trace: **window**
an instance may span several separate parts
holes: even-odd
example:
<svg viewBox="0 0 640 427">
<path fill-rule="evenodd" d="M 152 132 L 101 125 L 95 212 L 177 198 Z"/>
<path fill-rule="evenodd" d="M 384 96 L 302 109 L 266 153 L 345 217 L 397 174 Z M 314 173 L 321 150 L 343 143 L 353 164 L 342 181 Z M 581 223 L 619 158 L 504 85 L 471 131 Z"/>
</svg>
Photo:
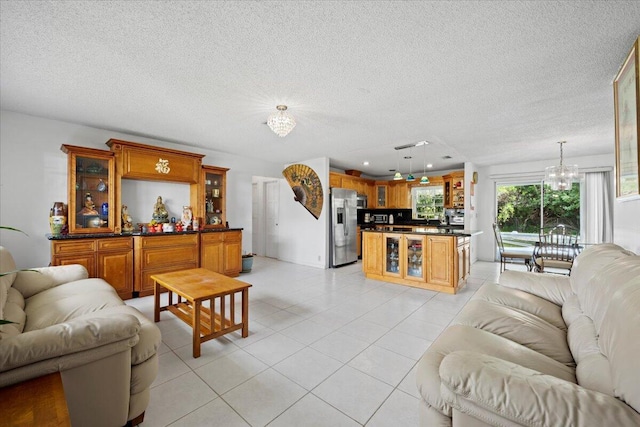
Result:
<svg viewBox="0 0 640 427">
<path fill-rule="evenodd" d="M 444 214 L 444 194 L 442 186 L 423 186 L 419 187 L 414 187 L 411 189 L 412 199 L 412 215 L 413 219 L 440 219 Z"/>
<path fill-rule="evenodd" d="M 539 237 L 539 232 L 541 228 L 563 224 L 580 230 L 580 183 L 573 183 L 571 191 L 552 191 L 548 185 L 539 182 L 528 184 L 498 184 L 496 193 L 497 209 L 497 216 L 496 221 L 502 232 L 502 236 L 505 247 L 521 249 L 528 252 L 532 250 Z"/>
</svg>

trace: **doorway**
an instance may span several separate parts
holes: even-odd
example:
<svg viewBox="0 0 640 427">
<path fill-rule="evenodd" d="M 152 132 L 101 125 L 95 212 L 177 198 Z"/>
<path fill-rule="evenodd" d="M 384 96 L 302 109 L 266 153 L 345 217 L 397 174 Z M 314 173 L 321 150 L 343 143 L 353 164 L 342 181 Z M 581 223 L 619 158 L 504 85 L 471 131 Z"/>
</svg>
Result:
<svg viewBox="0 0 640 427">
<path fill-rule="evenodd" d="M 279 203 L 280 180 L 274 178 L 254 177 L 252 187 L 252 212 L 253 234 L 253 250 L 258 255 L 278 259 L 279 235 Z"/>
</svg>

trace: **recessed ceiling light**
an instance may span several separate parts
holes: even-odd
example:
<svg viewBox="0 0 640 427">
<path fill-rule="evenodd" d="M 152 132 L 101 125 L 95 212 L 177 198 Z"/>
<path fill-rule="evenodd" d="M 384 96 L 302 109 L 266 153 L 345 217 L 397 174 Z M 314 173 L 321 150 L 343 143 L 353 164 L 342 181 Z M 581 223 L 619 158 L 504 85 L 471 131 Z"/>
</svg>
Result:
<svg viewBox="0 0 640 427">
<path fill-rule="evenodd" d="M 434 166 L 431 164 L 427 164 L 426 166 L 427 168 L 431 168 Z"/>
<path fill-rule="evenodd" d="M 369 164 L 369 162 L 368 161 L 364 161 L 363 164 L 364 166 L 368 166 Z"/>
</svg>

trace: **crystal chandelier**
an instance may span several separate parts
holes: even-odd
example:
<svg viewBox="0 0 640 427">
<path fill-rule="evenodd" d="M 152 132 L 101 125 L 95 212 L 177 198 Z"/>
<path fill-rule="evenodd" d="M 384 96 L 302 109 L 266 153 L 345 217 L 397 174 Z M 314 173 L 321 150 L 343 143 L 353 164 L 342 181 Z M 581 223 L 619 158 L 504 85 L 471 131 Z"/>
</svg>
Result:
<svg viewBox="0 0 640 427">
<path fill-rule="evenodd" d="M 572 187 L 572 182 L 578 179 L 578 165 L 563 165 L 563 145 L 567 141 L 559 141 L 560 147 L 560 165 L 547 167 L 545 170 L 545 183 L 549 185 L 553 191 L 559 191 L 570 190 Z"/>
<path fill-rule="evenodd" d="M 281 137 L 286 136 L 294 128 L 296 124 L 295 119 L 286 111 L 288 106 L 284 105 L 277 105 L 277 112 L 270 115 L 268 119 L 267 123 L 271 130 Z"/>
</svg>

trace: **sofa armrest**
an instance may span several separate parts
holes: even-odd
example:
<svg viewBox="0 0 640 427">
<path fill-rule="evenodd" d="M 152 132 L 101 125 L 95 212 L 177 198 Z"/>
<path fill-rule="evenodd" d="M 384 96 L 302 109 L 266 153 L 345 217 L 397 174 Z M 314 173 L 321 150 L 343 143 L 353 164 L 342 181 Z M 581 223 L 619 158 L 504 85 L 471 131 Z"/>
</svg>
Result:
<svg viewBox="0 0 640 427">
<path fill-rule="evenodd" d="M 16 277 L 12 286 L 18 290 L 22 294 L 25 299 L 45 290 L 65 283 L 88 278 L 88 272 L 84 266 L 77 264 L 72 265 L 45 267 L 19 271 L 17 272 Z"/>
<path fill-rule="evenodd" d="M 73 319 L 67 322 L 54 325 L 38 330 L 27 332 L 8 338 L 0 340 L 0 373 L 23 366 L 49 359 L 85 351 L 121 341 L 127 341 L 129 347 L 133 347 L 138 341 L 138 334 L 141 328 L 140 323 L 135 316 L 119 314 L 112 315 L 104 314 L 97 314 L 96 316 Z"/>
<path fill-rule="evenodd" d="M 572 293 L 569 277 L 559 275 L 507 270 L 500 275 L 499 280 L 499 285 L 520 290 L 537 296 L 552 302 L 557 305 L 562 306 L 567 297 Z"/>
<path fill-rule="evenodd" d="M 631 426 L 640 424 L 640 415 L 622 401 L 606 394 L 586 389 L 576 384 L 493 357 L 470 351 L 455 351 L 444 357 L 439 370 L 442 381 L 441 392 L 445 401 L 459 411 L 493 425 L 502 425 L 514 423 L 529 426 L 549 426 L 569 425 L 577 427 L 600 425 Z"/>
</svg>

